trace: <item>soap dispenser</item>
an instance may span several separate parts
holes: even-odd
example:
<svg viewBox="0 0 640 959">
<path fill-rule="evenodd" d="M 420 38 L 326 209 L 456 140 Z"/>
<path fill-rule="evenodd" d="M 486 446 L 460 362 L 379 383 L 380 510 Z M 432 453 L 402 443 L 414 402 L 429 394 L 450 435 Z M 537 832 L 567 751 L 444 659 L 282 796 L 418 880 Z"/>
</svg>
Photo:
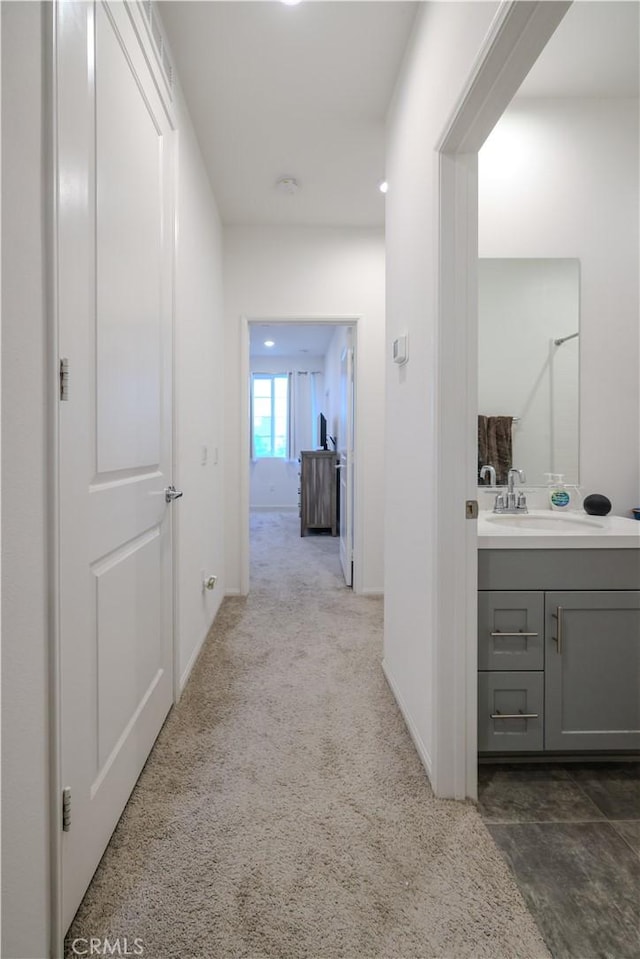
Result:
<svg viewBox="0 0 640 959">
<path fill-rule="evenodd" d="M 546 473 L 548 485 L 549 501 L 550 509 L 558 511 L 568 510 L 571 505 L 571 494 L 564 483 L 564 475 L 559 473 Z"/>
</svg>

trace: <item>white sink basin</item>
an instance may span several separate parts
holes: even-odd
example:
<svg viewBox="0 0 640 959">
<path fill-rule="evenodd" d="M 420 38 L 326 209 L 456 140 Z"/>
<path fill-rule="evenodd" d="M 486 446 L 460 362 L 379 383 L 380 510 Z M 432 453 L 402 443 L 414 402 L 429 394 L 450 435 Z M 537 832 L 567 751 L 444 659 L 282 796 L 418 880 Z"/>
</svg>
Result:
<svg viewBox="0 0 640 959">
<path fill-rule="evenodd" d="M 492 514 L 485 517 L 487 523 L 498 526 L 526 530 L 546 530 L 569 531 L 581 527 L 596 529 L 603 529 L 605 524 L 594 517 L 590 517 L 541 511 L 521 515 L 515 514 Z"/>
<path fill-rule="evenodd" d="M 609 515 L 602 517 L 592 516 L 580 511 L 564 513 L 542 508 L 535 508 L 525 514 L 495 514 L 489 511 L 481 511 L 478 520 L 478 548 L 483 549 L 552 549 L 629 548 L 640 549 L 640 523 L 631 518 Z"/>
</svg>

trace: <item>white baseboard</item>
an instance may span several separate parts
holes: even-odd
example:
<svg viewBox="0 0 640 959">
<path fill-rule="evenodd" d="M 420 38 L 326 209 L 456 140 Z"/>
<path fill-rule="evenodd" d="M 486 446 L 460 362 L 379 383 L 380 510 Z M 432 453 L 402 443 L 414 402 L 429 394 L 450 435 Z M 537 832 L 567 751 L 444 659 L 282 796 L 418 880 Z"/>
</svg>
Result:
<svg viewBox="0 0 640 959">
<path fill-rule="evenodd" d="M 179 689 L 179 696 L 181 696 L 202 650 L 204 644 L 219 611 L 222 600 L 218 604 L 216 608 L 210 624 L 201 640 L 196 645 L 180 678 Z"/>
<path fill-rule="evenodd" d="M 235 597 L 239 596 L 244 595 L 239 588 L 227 588 L 224 593 L 224 597 Z"/>
<path fill-rule="evenodd" d="M 416 727 L 395 681 L 384 659 L 382 662 L 382 667 L 385 677 L 400 710 L 419 756 L 430 782 L 433 786 L 432 771 L 432 761 L 429 752 Z"/>
<path fill-rule="evenodd" d="M 260 505 L 262 506 L 250 505 L 250 512 L 297 512 L 300 508 L 296 505 Z"/>
<path fill-rule="evenodd" d="M 365 587 L 360 590 L 360 595 L 367 596 L 380 597 L 384 597 L 384 589 L 381 587 Z"/>
<path fill-rule="evenodd" d="M 183 695 L 182 694 L 201 651 L 206 635 L 196 646 L 187 664 L 187 665 L 180 678 L 179 689 L 179 695 Z"/>
</svg>

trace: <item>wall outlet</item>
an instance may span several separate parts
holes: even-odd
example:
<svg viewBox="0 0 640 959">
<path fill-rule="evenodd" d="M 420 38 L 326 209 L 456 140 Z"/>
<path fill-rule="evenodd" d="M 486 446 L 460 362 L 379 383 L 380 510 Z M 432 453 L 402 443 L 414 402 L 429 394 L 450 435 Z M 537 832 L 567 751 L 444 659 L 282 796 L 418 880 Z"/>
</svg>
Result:
<svg viewBox="0 0 640 959">
<path fill-rule="evenodd" d="M 203 590 L 212 590 L 215 588 L 217 581 L 217 575 L 207 574 L 206 572 L 202 572 L 201 576 L 202 578 L 202 582 Z"/>
</svg>

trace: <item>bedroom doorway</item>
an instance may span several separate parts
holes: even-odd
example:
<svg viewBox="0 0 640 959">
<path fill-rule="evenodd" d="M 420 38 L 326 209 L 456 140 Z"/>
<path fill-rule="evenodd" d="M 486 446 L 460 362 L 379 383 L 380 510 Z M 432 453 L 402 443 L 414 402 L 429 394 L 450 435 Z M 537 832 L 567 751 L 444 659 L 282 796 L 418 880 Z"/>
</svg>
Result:
<svg viewBox="0 0 640 959">
<path fill-rule="evenodd" d="M 260 513 L 281 513 L 288 528 L 294 522 L 301 535 L 334 538 L 336 554 L 346 586 L 352 587 L 357 576 L 356 538 L 359 502 L 356 471 L 357 419 L 356 360 L 357 317 L 325 317 L 253 318 L 244 319 L 242 355 L 242 467 L 241 546 L 242 594 L 250 590 L 250 556 L 251 522 L 260 523 Z M 310 467 L 314 472 L 310 480 L 307 474 Z M 319 513 L 316 500 L 323 503 Z M 331 545 L 322 547 L 331 554 Z"/>
</svg>

